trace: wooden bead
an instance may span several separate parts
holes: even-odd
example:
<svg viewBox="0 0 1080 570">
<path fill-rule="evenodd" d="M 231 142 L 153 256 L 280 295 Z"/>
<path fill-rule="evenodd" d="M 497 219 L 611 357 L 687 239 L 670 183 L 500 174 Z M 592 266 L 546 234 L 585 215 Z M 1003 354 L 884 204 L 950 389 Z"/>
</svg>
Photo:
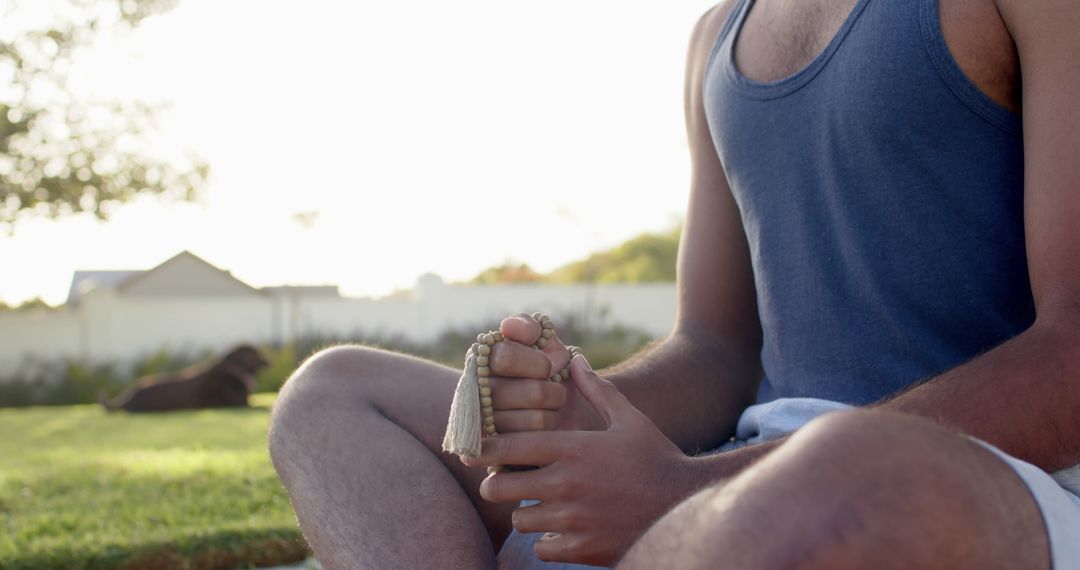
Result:
<svg viewBox="0 0 1080 570">
<path fill-rule="evenodd" d="M 484 426 L 493 426 L 494 424 L 494 419 L 492 416 L 488 416 L 483 419 L 483 422 Z"/>
<path fill-rule="evenodd" d="M 503 341 L 505 337 L 503 336 L 501 332 L 496 331 L 492 333 L 496 341 L 497 342 L 501 342 Z"/>
<path fill-rule="evenodd" d="M 488 366 L 489 364 L 489 357 L 487 356 L 481 356 L 477 358 L 477 362 L 478 366 Z"/>
<path fill-rule="evenodd" d="M 477 369 L 477 374 L 481 377 L 490 377 L 491 373 L 490 367 L 486 366 L 479 366 Z"/>
<path fill-rule="evenodd" d="M 543 330 L 544 329 L 549 329 L 547 330 L 553 329 L 555 328 L 554 324 L 551 320 L 547 320 L 542 323 Z"/>
<path fill-rule="evenodd" d="M 482 340 L 481 342 L 489 346 L 494 345 L 495 341 L 494 335 L 489 333 L 481 335 Z"/>
<path fill-rule="evenodd" d="M 489 435 L 495 435 L 496 431 L 494 425 L 487 425 L 489 426 L 484 426 L 484 432 Z"/>
<path fill-rule="evenodd" d="M 543 338 L 539 338 L 536 343 L 536 346 L 542 349 L 546 347 L 548 343 L 547 339 Z"/>
<path fill-rule="evenodd" d="M 492 416 L 494 411 L 493 407 L 489 406 L 487 407 L 483 407 L 482 410 L 482 414 L 485 416 Z"/>
<path fill-rule="evenodd" d="M 481 386 L 479 391 L 481 397 L 490 397 L 492 392 L 490 387 Z"/>
<path fill-rule="evenodd" d="M 540 315 L 537 320 L 542 324 L 546 322 L 550 322 L 550 318 L 548 315 L 544 314 L 540 314 Z"/>
<path fill-rule="evenodd" d="M 479 377 L 478 381 L 479 385 L 481 388 L 486 387 L 490 387 L 490 378 L 488 377 Z"/>
<path fill-rule="evenodd" d="M 533 319 L 539 322 L 542 315 L 542 313 L 538 312 L 534 312 L 531 316 Z"/>
<path fill-rule="evenodd" d="M 491 475 L 499 473 L 503 471 L 503 467 L 501 466 L 490 466 L 487 468 L 487 472 L 490 476 Z"/>
<path fill-rule="evenodd" d="M 544 329 L 541 334 L 542 338 L 547 339 L 551 339 L 554 335 L 552 329 Z"/>
<path fill-rule="evenodd" d="M 476 338 L 476 342 L 479 344 L 483 344 L 484 342 L 484 334 L 482 333 L 478 334 Z"/>
<path fill-rule="evenodd" d="M 481 344 L 477 348 L 477 354 L 481 356 L 486 356 L 490 355 L 491 351 L 491 347 L 486 345 Z"/>
<path fill-rule="evenodd" d="M 482 397 L 481 399 L 481 403 L 482 407 L 490 407 L 493 405 L 492 398 L 490 397 Z"/>
<path fill-rule="evenodd" d="M 568 366 L 567 368 L 565 368 L 559 372 L 560 377 L 564 380 L 569 379 L 570 375 L 570 370 Z"/>
</svg>

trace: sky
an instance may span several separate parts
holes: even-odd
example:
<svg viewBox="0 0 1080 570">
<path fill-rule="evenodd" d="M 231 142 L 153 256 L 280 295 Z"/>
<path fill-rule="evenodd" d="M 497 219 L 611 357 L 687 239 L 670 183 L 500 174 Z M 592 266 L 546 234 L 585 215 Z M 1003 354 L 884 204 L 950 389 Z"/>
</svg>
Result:
<svg viewBox="0 0 1080 570">
<path fill-rule="evenodd" d="M 17 223 L 14 236 L 0 235 L 0 298 L 8 304 L 39 296 L 52 304 L 63 303 L 74 270 L 149 269 L 185 248 L 252 285 L 335 284 L 347 295 L 376 296 L 411 287 L 419 276 L 432 271 L 450 281 L 468 279 L 485 268 L 512 259 L 544 272 L 644 232 L 668 230 L 682 218 L 688 196 L 689 160 L 682 111 L 683 67 L 690 30 L 714 0 L 557 0 L 541 3 L 512 1 L 181 0 L 176 10 L 149 20 L 133 32 L 112 36 L 79 59 L 72 80 L 85 95 L 170 103 L 161 120 L 160 146 L 194 151 L 211 166 L 211 178 L 194 204 L 166 204 L 149 197 L 121 207 L 107 223 L 81 216 L 55 221 L 35 219 Z"/>
</svg>

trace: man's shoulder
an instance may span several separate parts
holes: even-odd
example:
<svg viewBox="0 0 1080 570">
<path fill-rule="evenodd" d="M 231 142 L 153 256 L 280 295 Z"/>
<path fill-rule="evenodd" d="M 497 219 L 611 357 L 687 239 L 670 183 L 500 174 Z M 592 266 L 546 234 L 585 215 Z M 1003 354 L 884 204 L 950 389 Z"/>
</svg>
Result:
<svg viewBox="0 0 1080 570">
<path fill-rule="evenodd" d="M 704 66 L 706 60 L 709 56 L 725 23 L 739 2 L 739 0 L 724 0 L 714 6 L 700 17 L 693 30 L 690 41 L 689 54 L 691 69 L 696 70 Z"/>
<path fill-rule="evenodd" d="M 738 4 L 740 0 L 725 0 L 715 5 L 702 15 L 695 26 L 692 37 L 692 47 L 700 47 L 710 51 L 716 39 L 727 20 Z"/>
<path fill-rule="evenodd" d="M 725 23 L 740 0 L 724 0 L 714 6 L 700 17 L 692 32 L 688 50 L 686 84 L 688 94 L 699 89 L 704 76 L 705 67 L 715 45 L 719 35 Z"/>
</svg>

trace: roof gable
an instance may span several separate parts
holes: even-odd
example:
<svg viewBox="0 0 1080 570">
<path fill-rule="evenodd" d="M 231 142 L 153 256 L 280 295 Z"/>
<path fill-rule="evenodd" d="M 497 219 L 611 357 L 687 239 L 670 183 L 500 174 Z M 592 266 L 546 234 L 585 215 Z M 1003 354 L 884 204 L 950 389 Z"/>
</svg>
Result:
<svg viewBox="0 0 1080 570">
<path fill-rule="evenodd" d="M 240 296 L 259 295 L 258 291 L 233 276 L 229 272 L 216 267 L 188 251 L 184 251 L 155 267 L 131 278 L 117 286 L 118 293 L 125 296 Z"/>
</svg>

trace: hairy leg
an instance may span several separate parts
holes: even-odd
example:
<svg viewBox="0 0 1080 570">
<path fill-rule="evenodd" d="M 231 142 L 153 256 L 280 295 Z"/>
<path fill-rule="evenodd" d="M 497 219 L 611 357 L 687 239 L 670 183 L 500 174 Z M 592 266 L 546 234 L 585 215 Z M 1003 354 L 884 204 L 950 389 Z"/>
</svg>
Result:
<svg viewBox="0 0 1080 570">
<path fill-rule="evenodd" d="M 493 505 L 480 499 L 477 488 L 486 474 L 483 469 L 470 469 L 440 449 L 451 398 L 460 372 L 418 358 L 361 347 L 338 347 L 321 352 L 305 363 L 284 386 L 274 407 L 270 432 L 270 449 L 275 468 L 286 487 L 306 537 L 325 568 L 493 568 L 496 548 L 510 531 L 510 513 L 515 505 Z"/>
<path fill-rule="evenodd" d="M 1049 570 L 1049 544 L 1041 515 L 1025 484 L 1010 467 L 978 444 L 923 419 L 875 411 L 853 411 L 829 415 L 808 424 L 772 453 L 734 479 L 702 491 L 667 514 L 637 542 L 618 567 L 628 569 L 671 567 L 690 569 L 897 569 L 920 568 Z"/>
</svg>

